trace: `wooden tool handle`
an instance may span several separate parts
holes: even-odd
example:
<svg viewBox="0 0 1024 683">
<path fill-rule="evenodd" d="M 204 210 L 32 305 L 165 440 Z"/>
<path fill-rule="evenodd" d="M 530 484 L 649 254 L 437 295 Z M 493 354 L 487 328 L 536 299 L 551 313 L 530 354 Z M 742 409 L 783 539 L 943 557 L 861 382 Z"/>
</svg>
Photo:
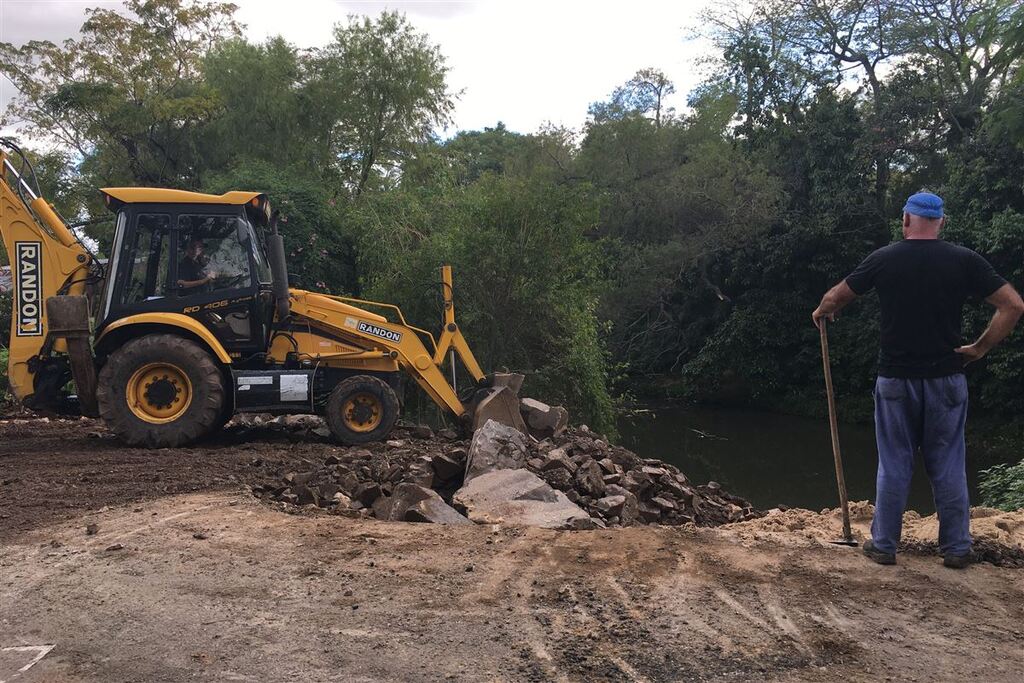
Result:
<svg viewBox="0 0 1024 683">
<path fill-rule="evenodd" d="M 852 539 L 849 515 L 849 508 L 838 433 L 837 415 L 833 385 L 830 367 L 829 349 L 826 326 L 827 322 L 823 317 L 819 322 L 823 366 L 828 402 L 830 427 L 836 477 L 843 517 L 843 533 L 846 540 Z"/>
</svg>

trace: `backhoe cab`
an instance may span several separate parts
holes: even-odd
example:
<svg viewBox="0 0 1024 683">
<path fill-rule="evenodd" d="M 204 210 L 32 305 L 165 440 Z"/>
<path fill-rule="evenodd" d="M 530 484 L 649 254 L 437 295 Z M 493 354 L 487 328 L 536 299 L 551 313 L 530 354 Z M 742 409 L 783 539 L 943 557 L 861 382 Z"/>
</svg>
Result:
<svg viewBox="0 0 1024 683">
<path fill-rule="evenodd" d="M 455 321 L 450 267 L 442 267 L 444 326 L 440 339 L 408 324 L 397 306 L 288 288 L 283 239 L 266 195 L 254 192 L 230 192 L 217 196 L 169 189 L 111 187 L 101 190 L 108 208 L 115 213 L 115 232 L 106 268 L 39 194 L 30 163 L 15 145 L 0 139 L 0 229 L 11 263 L 14 294 L 9 366 L 10 390 L 28 407 L 49 412 L 68 408 L 70 398 L 64 389 L 72 378 L 77 389 L 77 405 L 84 414 L 101 416 L 122 439 L 135 446 L 170 447 L 190 443 L 221 427 L 236 411 L 322 414 L 336 438 L 346 444 L 364 443 L 386 437 L 399 417 L 401 379 L 408 375 L 446 412 L 469 425 L 485 417 L 521 427 L 515 381 L 501 388 L 483 373 Z M 456 393 L 453 370 L 456 354 L 473 381 L 466 404 Z M 444 376 L 444 363 L 452 363 L 452 384 Z"/>
</svg>

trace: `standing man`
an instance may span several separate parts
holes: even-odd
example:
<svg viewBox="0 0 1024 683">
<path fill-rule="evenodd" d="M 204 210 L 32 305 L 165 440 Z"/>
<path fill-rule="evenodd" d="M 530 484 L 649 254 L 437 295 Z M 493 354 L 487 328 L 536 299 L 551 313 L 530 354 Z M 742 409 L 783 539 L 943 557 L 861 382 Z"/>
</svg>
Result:
<svg viewBox="0 0 1024 683">
<path fill-rule="evenodd" d="M 874 398 L 878 465 L 875 515 L 871 526 L 872 539 L 864 544 L 864 554 L 879 564 L 894 564 L 916 451 L 920 449 L 933 490 L 939 522 L 939 543 L 946 567 L 963 568 L 969 563 L 972 539 L 969 530 L 970 511 L 966 477 L 964 429 L 968 402 L 964 365 L 979 360 L 1008 335 L 1024 312 L 1022 297 L 977 252 L 937 239 L 945 221 L 941 197 L 923 191 L 909 197 L 903 212 L 903 240 L 872 252 L 849 276 L 827 292 L 811 317 L 818 327 L 858 296 L 877 288 L 881 311 L 881 342 Z M 987 329 L 973 344 L 961 345 L 962 307 L 970 296 L 983 299 L 997 309 Z"/>
</svg>

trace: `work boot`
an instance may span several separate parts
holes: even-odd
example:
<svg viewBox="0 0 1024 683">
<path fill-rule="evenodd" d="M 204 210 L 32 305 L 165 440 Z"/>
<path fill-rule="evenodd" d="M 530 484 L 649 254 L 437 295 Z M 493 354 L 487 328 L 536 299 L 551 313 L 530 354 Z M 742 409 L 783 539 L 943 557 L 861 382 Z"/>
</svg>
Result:
<svg viewBox="0 0 1024 683">
<path fill-rule="evenodd" d="M 884 565 L 892 565 L 896 564 L 896 558 L 894 553 L 889 553 L 881 551 L 874 545 L 873 540 L 869 540 L 864 543 L 863 552 L 866 556 L 876 563 Z"/>
<path fill-rule="evenodd" d="M 943 565 L 948 568 L 959 569 L 966 569 L 972 561 L 972 556 L 970 552 L 961 555 L 947 554 L 943 556 Z"/>
</svg>

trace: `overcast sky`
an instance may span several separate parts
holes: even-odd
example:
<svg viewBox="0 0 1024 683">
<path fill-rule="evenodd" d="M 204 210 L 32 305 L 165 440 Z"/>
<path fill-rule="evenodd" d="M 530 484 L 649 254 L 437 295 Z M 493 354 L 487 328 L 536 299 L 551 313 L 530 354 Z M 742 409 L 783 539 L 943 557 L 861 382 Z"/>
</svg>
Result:
<svg viewBox="0 0 1024 683">
<path fill-rule="evenodd" d="M 330 40 L 332 26 L 354 13 L 375 15 L 386 8 L 404 11 L 415 26 L 441 47 L 451 69 L 449 81 L 454 91 L 462 91 L 455 112 L 455 126 L 446 132 L 447 136 L 460 129 L 479 129 L 502 120 L 510 129 L 530 133 L 547 122 L 577 128 L 584 122 L 589 103 L 606 98 L 614 87 L 628 80 L 638 69 L 650 66 L 660 68 L 675 82 L 678 92 L 668 104 L 683 108 L 687 92 L 699 81 L 695 59 L 708 49 L 704 42 L 688 39 L 704 1 L 579 2 L 567 0 L 504 0 L 452 2 L 345 2 L 338 0 L 234 0 L 249 40 L 258 41 L 279 34 L 300 47 L 322 46 Z M 30 39 L 47 39 L 57 42 L 77 34 L 87 7 L 120 7 L 122 3 L 99 0 L 0 0 L 0 41 L 21 44 Z M 14 93 L 11 83 L 0 76 L 0 103 L 6 103 Z"/>
</svg>

